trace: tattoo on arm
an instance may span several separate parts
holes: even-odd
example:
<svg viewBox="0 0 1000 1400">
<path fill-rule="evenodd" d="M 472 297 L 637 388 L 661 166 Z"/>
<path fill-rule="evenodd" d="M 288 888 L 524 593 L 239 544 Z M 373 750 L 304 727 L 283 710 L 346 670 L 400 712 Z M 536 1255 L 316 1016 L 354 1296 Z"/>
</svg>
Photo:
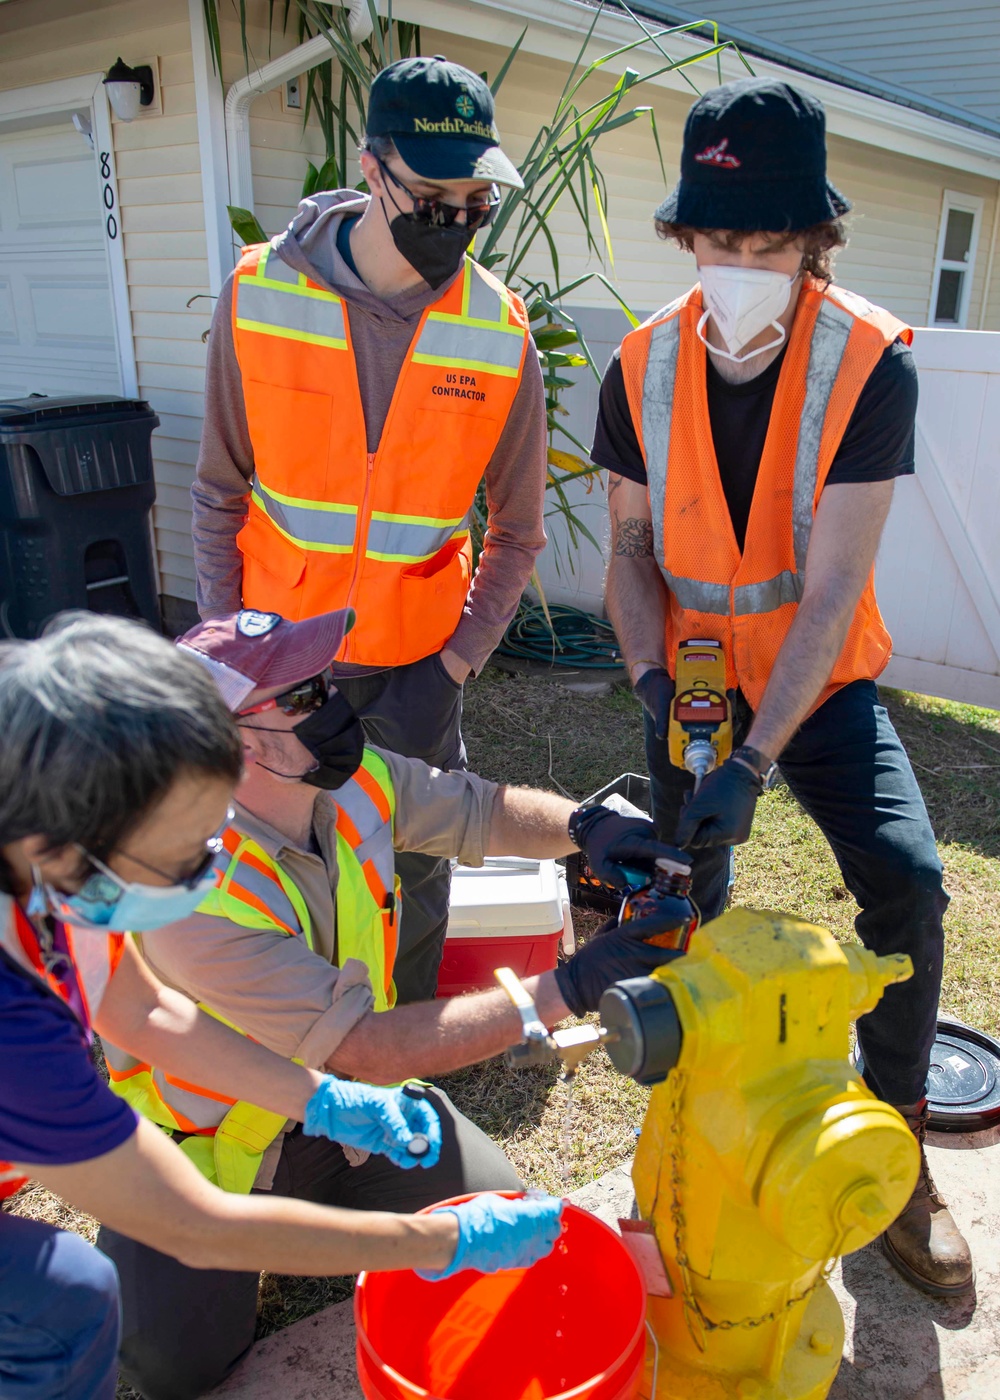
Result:
<svg viewBox="0 0 1000 1400">
<path fill-rule="evenodd" d="M 651 521 L 633 517 L 617 521 L 614 542 L 614 552 L 616 556 L 635 557 L 653 556 L 654 551 L 654 535 Z"/>
</svg>

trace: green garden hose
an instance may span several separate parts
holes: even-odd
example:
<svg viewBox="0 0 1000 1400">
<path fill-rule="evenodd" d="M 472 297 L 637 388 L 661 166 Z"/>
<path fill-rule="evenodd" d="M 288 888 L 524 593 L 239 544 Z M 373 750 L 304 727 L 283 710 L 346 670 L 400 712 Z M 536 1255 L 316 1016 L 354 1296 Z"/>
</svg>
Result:
<svg viewBox="0 0 1000 1400">
<path fill-rule="evenodd" d="M 523 604 L 508 627 L 497 650 L 500 655 L 522 658 L 548 665 L 556 665 L 579 669 L 604 669 L 621 668 L 623 662 L 616 636 L 610 623 L 576 608 L 564 605 L 549 606 L 548 617 L 541 606 Z"/>
</svg>

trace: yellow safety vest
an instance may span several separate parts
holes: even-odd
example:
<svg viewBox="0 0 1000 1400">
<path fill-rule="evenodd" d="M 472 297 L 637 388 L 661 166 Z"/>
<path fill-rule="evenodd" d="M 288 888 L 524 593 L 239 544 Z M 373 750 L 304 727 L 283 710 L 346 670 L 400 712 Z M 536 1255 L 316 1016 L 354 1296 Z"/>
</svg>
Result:
<svg viewBox="0 0 1000 1400">
<path fill-rule="evenodd" d="M 388 767 L 376 753 L 366 748 L 359 771 L 332 796 L 337 809 L 336 842 L 339 873 L 336 901 L 338 959 L 342 965 L 349 958 L 359 959 L 368 966 L 378 1012 L 396 1003 L 392 973 L 396 954 L 400 883 L 394 868 L 393 835 L 395 796 Z M 227 1191 L 247 1194 L 254 1184 L 264 1152 L 285 1128 L 286 1118 L 258 1106 L 219 1095 L 138 1060 L 110 1044 L 104 1045 L 111 1085 L 139 1113 L 171 1131 L 189 1134 L 178 1144 L 204 1175 Z M 216 863 L 218 886 L 204 899 L 197 912 L 226 919 L 242 927 L 280 931 L 289 936 L 302 936 L 313 949 L 311 918 L 303 896 L 287 873 L 254 841 L 230 827 Z M 203 1003 L 201 1009 L 232 1025 Z"/>
</svg>

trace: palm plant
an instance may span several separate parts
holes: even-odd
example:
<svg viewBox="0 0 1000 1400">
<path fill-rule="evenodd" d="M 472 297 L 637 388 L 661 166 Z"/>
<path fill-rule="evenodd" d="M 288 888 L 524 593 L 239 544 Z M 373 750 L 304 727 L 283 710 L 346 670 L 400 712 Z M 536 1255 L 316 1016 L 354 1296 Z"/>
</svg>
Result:
<svg viewBox="0 0 1000 1400">
<path fill-rule="evenodd" d="M 634 102 L 642 86 L 670 71 L 678 71 L 696 94 L 698 90 L 688 69 L 712 60 L 721 83 L 721 54 L 731 49 L 752 72 L 736 45 L 720 39 L 715 22 L 702 20 L 656 29 L 618 0 L 635 27 L 636 37 L 588 63 L 584 59 L 605 6 L 600 0 L 550 118 L 537 132 L 519 166 L 525 188 L 506 191 L 498 212 L 474 256 L 525 299 L 544 378 L 549 435 L 548 485 L 553 502 L 546 514 L 564 518 L 570 547 L 569 568 L 581 538 L 600 548 L 567 495 L 567 484 L 583 478 L 590 489 L 599 471 L 565 421 L 569 413 L 561 399 L 575 381 L 567 372 L 586 368 L 599 379 L 601 372 L 578 325 L 563 303 L 587 282 L 597 280 L 613 295 L 634 327 L 638 321 L 603 270 L 562 282 L 559 247 L 551 225 L 556 206 L 574 208 L 587 251 L 605 270 L 614 271 L 606 182 L 595 151 L 604 136 L 635 122 L 648 120 L 666 184 L 666 176 L 653 107 Z M 295 0 L 299 40 L 323 33 L 331 44 L 332 58 L 310 72 L 303 120 L 317 119 L 324 136 L 327 158 L 320 169 L 308 161 L 303 193 L 346 185 L 348 167 L 365 127 L 368 91 L 376 74 L 391 62 L 421 51 L 419 27 L 393 19 L 390 0 L 386 17 L 377 15 L 375 0 L 367 0 L 372 22 L 371 34 L 360 42 L 352 38 L 347 11 L 308 0 Z M 628 66 L 601 97 L 585 98 L 585 87 L 624 55 L 641 52 L 655 55 L 652 70 L 644 74 Z M 675 35 L 700 35 L 707 27 L 712 35 L 696 53 L 673 59 L 663 44 Z M 247 243 L 268 237 L 250 211 L 231 208 L 232 225 Z M 526 26 L 489 85 L 496 96 L 525 38 Z M 218 0 L 203 0 L 210 34 L 220 57 Z M 549 264 L 544 277 L 529 277 L 524 265 L 539 249 Z M 246 55 L 246 0 L 231 0 L 238 9 Z M 482 491 L 475 510 L 480 537 L 487 521 Z M 293 0 L 285 0 L 282 25 L 288 25 Z M 274 0 L 270 0 L 270 20 L 275 21 Z"/>
</svg>

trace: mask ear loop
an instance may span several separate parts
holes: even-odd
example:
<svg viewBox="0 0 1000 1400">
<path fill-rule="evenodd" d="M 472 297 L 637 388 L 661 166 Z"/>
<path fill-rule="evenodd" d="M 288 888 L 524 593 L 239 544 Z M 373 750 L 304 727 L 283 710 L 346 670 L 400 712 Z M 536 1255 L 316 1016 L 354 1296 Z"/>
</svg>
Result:
<svg viewBox="0 0 1000 1400">
<path fill-rule="evenodd" d="M 706 309 L 699 320 L 696 327 L 696 335 L 710 353 L 738 364 L 746 362 L 772 349 L 780 347 L 785 341 L 787 337 L 783 326 L 775 320 L 770 323 L 778 332 L 777 338 L 761 347 L 742 355 L 714 346 L 709 341 L 704 333 L 704 329 L 711 314 L 710 309 Z"/>
</svg>

